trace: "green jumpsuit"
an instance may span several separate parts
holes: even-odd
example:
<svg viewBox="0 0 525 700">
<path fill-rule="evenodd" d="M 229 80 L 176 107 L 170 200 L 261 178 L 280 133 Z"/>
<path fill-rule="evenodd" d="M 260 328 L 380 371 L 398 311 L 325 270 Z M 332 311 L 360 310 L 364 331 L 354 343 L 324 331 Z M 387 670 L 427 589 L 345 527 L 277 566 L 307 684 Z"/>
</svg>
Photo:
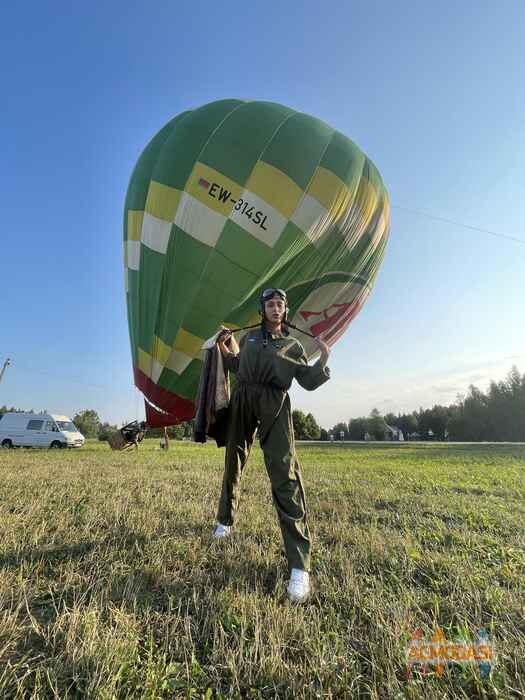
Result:
<svg viewBox="0 0 525 700">
<path fill-rule="evenodd" d="M 240 481 L 257 429 L 268 475 L 271 482 L 273 502 L 276 508 L 287 555 L 289 570 L 296 568 L 309 571 L 311 540 L 307 519 L 305 498 L 299 462 L 296 455 L 290 401 L 287 391 L 294 377 L 304 389 L 314 390 L 330 378 L 329 367 L 322 367 L 319 361 L 309 367 L 302 345 L 293 337 L 279 333 L 263 333 L 262 328 L 250 332 L 241 339 L 239 356 L 224 356 L 225 368 L 237 374 L 237 384 L 231 395 L 226 443 L 225 468 L 217 515 L 217 520 L 224 525 L 233 525 L 240 500 Z"/>
</svg>

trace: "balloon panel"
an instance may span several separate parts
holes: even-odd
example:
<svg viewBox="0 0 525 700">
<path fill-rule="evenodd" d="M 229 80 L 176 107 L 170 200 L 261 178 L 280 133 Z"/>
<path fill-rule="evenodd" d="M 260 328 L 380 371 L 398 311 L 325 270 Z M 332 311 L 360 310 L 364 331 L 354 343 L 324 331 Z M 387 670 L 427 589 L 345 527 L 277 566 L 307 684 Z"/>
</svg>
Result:
<svg viewBox="0 0 525 700">
<path fill-rule="evenodd" d="M 176 116 L 149 143 L 137 162 L 128 187 L 124 218 L 124 259 L 129 328 L 136 384 L 151 402 L 181 420 L 191 416 L 201 365 L 201 345 L 223 323 L 236 328 L 258 322 L 258 300 L 261 289 L 273 286 L 288 289 L 292 323 L 324 337 L 331 346 L 340 338 L 369 295 L 384 255 L 389 229 L 389 199 L 377 169 L 350 139 L 321 121 L 278 104 L 258 101 L 222 100 Z M 319 352 L 314 343 L 299 337 L 311 359 Z"/>
</svg>

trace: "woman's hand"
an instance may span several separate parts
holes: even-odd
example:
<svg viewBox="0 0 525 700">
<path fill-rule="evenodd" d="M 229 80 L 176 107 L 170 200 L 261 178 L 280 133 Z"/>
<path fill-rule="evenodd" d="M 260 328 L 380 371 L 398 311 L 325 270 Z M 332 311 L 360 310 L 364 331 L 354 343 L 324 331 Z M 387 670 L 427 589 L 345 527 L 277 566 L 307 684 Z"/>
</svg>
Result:
<svg viewBox="0 0 525 700">
<path fill-rule="evenodd" d="M 322 340 L 317 336 L 315 339 L 318 346 L 321 350 L 321 354 L 320 361 L 323 368 L 326 364 L 330 353 L 330 347 Z"/>
<path fill-rule="evenodd" d="M 221 327 L 224 331 L 217 340 L 217 343 L 222 354 L 225 355 L 231 354 L 236 355 L 239 353 L 239 347 L 237 342 L 230 330 L 221 325 Z M 227 347 L 226 342 L 230 339 L 230 347 Z"/>
</svg>

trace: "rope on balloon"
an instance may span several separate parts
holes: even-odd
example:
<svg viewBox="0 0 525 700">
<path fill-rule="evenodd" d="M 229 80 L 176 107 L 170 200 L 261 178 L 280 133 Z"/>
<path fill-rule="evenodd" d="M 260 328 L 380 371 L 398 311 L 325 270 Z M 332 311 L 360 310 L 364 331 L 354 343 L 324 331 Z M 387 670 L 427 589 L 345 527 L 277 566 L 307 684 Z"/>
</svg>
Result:
<svg viewBox="0 0 525 700">
<path fill-rule="evenodd" d="M 287 326 L 308 336 L 314 339 L 318 337 L 296 326 L 287 320 L 283 320 L 282 323 Z M 261 324 L 257 323 L 252 325 L 235 329 L 227 329 L 227 332 L 230 332 L 231 334 L 250 329 L 259 328 Z"/>
</svg>

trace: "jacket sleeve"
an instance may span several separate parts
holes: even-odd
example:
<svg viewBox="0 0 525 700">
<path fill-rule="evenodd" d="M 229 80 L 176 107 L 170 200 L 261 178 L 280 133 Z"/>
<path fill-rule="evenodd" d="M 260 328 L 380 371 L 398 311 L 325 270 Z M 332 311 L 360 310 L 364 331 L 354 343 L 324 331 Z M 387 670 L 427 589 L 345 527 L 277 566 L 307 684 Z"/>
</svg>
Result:
<svg viewBox="0 0 525 700">
<path fill-rule="evenodd" d="M 301 345 L 302 353 L 298 360 L 294 376 L 300 385 L 305 389 L 310 391 L 314 390 L 326 382 L 330 377 L 330 370 L 326 365 L 323 369 L 319 360 L 311 366 L 308 365 L 307 359 L 304 350 Z"/>
<path fill-rule="evenodd" d="M 239 369 L 240 357 L 240 352 L 236 355 L 230 354 L 226 355 L 222 354 L 223 362 L 224 369 L 232 372 L 237 373 Z M 239 344 L 240 351 L 242 351 L 245 336 L 244 335 Z"/>
</svg>

